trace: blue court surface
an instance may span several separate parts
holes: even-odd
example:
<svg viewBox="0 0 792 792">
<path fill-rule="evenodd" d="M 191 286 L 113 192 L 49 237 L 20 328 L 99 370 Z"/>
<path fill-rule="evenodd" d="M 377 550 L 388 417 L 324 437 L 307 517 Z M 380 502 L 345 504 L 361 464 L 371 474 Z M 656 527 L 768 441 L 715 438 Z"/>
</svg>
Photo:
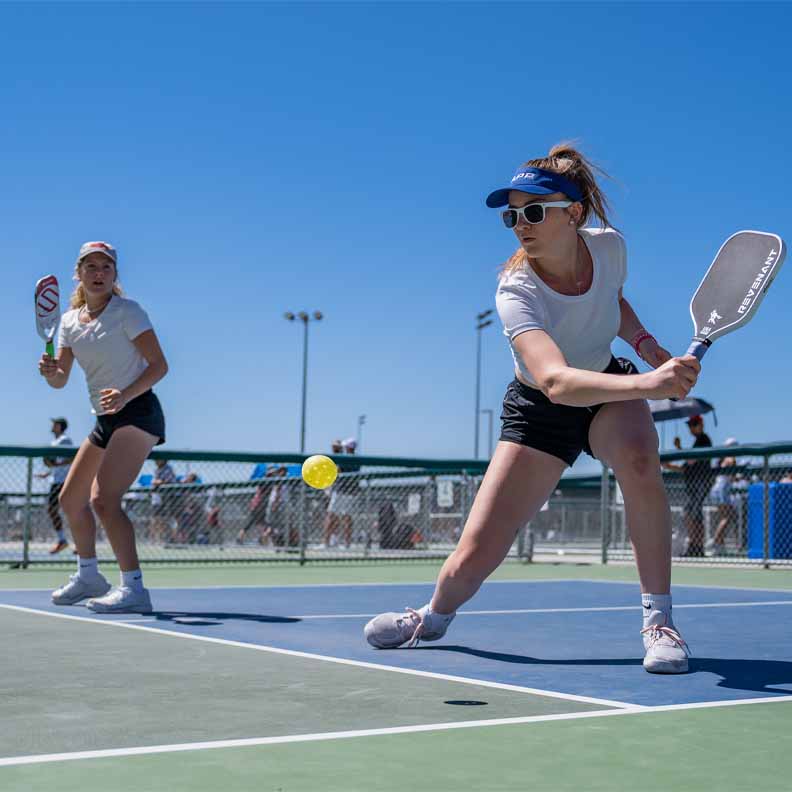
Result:
<svg viewBox="0 0 792 792">
<path fill-rule="evenodd" d="M 792 695 L 792 592 L 683 586 L 674 587 L 675 623 L 692 648 L 691 671 L 680 677 L 648 675 L 642 668 L 640 593 L 634 583 L 575 581 L 489 582 L 460 613 L 443 640 L 410 649 L 379 651 L 367 646 L 361 632 L 366 621 L 381 611 L 421 606 L 431 597 L 432 585 L 339 585 L 269 588 L 152 589 L 155 612 L 150 615 L 95 615 L 81 606 L 55 608 L 50 602 L 49 591 L 0 591 L 0 604 L 106 622 L 121 622 L 140 630 L 155 629 L 198 637 L 311 654 L 327 660 L 348 660 L 508 685 L 636 705 L 657 706 Z"/>
</svg>

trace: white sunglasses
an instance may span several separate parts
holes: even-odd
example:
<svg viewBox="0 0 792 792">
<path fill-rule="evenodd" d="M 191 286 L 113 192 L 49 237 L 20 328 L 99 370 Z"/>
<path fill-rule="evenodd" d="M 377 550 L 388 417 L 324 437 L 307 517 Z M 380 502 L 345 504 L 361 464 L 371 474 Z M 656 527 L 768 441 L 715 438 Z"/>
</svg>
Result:
<svg viewBox="0 0 792 792">
<path fill-rule="evenodd" d="M 509 207 L 502 212 L 501 216 L 505 226 L 510 229 L 515 228 L 521 216 L 525 223 L 535 225 L 544 222 L 546 215 L 546 208 L 551 207 L 565 208 L 572 205 L 573 201 L 553 201 L 549 202 L 537 202 L 528 204 L 520 208 Z"/>
</svg>

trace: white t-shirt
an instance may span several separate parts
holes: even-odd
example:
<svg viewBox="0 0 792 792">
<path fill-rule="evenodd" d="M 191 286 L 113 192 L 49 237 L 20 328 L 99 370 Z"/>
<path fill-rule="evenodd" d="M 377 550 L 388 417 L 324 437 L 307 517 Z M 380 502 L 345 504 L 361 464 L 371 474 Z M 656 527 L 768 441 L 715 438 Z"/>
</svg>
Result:
<svg viewBox="0 0 792 792">
<path fill-rule="evenodd" d="M 52 460 L 57 464 L 50 469 L 53 484 L 63 484 L 70 468 L 70 461 L 66 458 L 56 458 Z M 73 446 L 72 440 L 66 434 L 62 434 L 53 440 L 51 445 L 55 447 L 62 446 Z"/>
<path fill-rule="evenodd" d="M 528 265 L 502 277 L 496 295 L 496 306 L 510 344 L 516 367 L 525 382 L 536 387 L 535 382 L 514 348 L 514 339 L 522 333 L 534 329 L 542 329 L 555 341 L 570 367 L 594 371 L 604 371 L 611 359 L 611 344 L 617 335 L 621 320 L 618 294 L 626 279 L 626 246 L 620 234 L 613 229 L 583 228 L 578 232 L 586 245 L 593 261 L 593 275 L 591 287 L 585 294 L 578 296 L 563 295 L 553 290 L 540 279 Z"/>
<path fill-rule="evenodd" d="M 146 313 L 137 302 L 114 295 L 98 318 L 86 324 L 79 323 L 80 309 L 72 309 L 64 314 L 61 321 L 58 344 L 59 348 L 71 348 L 75 358 L 85 373 L 94 414 L 102 414 L 100 404 L 100 390 L 108 388 L 122 390 L 138 379 L 148 366 L 147 361 L 132 342 L 140 334 L 153 328 Z"/>
</svg>

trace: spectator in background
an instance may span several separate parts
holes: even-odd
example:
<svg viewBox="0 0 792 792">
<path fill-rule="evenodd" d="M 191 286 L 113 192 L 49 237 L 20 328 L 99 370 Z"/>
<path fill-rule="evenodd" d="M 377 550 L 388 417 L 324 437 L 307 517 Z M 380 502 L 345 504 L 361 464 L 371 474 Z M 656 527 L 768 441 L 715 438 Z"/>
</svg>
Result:
<svg viewBox="0 0 792 792">
<path fill-rule="evenodd" d="M 710 492 L 710 498 L 717 506 L 717 524 L 714 534 L 707 547 L 713 556 L 720 556 L 725 554 L 724 540 L 727 529 L 735 520 L 738 503 L 738 496 L 733 490 L 733 484 L 737 475 L 733 472 L 719 472 Z M 737 461 L 734 456 L 727 456 L 722 459 L 719 465 L 720 469 L 735 468 Z M 730 447 L 739 444 L 735 438 L 729 437 L 724 442 L 724 446 Z"/>
<path fill-rule="evenodd" d="M 337 536 L 339 520 L 338 515 L 329 507 L 333 505 L 333 494 L 335 491 L 335 487 L 330 489 L 330 500 L 324 522 L 324 537 L 322 547 L 330 547 L 335 541 Z M 331 454 L 336 457 L 342 455 L 344 452 L 343 442 L 339 439 L 335 439 L 331 445 Z M 341 469 L 337 462 L 339 473 Z"/>
<path fill-rule="evenodd" d="M 174 515 L 174 492 L 163 485 L 171 485 L 177 482 L 177 478 L 168 461 L 164 459 L 156 459 L 156 469 L 152 483 L 152 496 L 153 516 L 151 530 L 151 538 L 155 541 L 171 541 L 170 524 Z"/>
<path fill-rule="evenodd" d="M 57 536 L 56 540 L 49 550 L 49 554 L 57 554 L 68 547 L 59 506 L 59 496 L 71 465 L 71 458 L 45 457 L 42 463 L 50 470 L 36 475 L 40 478 L 52 477 L 48 497 L 48 515 Z M 66 434 L 68 423 L 65 417 L 57 417 L 52 419 L 51 433 L 55 436 L 51 444 L 53 447 L 73 446 L 73 442 Z"/>
<path fill-rule="evenodd" d="M 207 538 L 209 544 L 222 542 L 222 528 L 220 518 L 220 499 L 217 488 L 211 487 L 208 491 L 208 495 L 205 507 L 207 518 Z"/>
<path fill-rule="evenodd" d="M 273 483 L 267 501 L 266 519 L 270 529 L 273 543 L 276 547 L 291 546 L 297 545 L 299 542 L 295 526 L 294 513 L 290 488 L 287 478 L 288 470 L 284 465 L 275 469 Z"/>
<path fill-rule="evenodd" d="M 274 485 L 273 478 L 279 473 L 275 465 L 268 467 L 263 480 L 257 485 L 256 490 L 249 503 L 249 511 L 250 515 L 245 525 L 241 528 L 237 537 L 237 544 L 244 544 L 248 531 L 255 526 L 259 529 L 258 542 L 263 545 L 269 543 L 271 535 L 271 529 L 267 516 L 269 497 Z"/>
<path fill-rule="evenodd" d="M 359 486 L 358 478 L 352 474 L 359 472 L 360 464 L 356 461 L 348 461 L 343 458 L 337 461 L 339 469 L 339 478 L 333 486 L 325 522 L 324 545 L 330 548 L 340 529 L 346 547 L 351 546 L 352 536 L 353 517 L 357 509 L 357 493 Z M 352 456 L 356 453 L 357 443 L 352 437 L 340 444 L 345 456 Z"/>
<path fill-rule="evenodd" d="M 710 459 L 690 459 L 681 464 L 670 462 L 663 463 L 663 468 L 682 472 L 686 499 L 684 511 L 684 518 L 688 536 L 688 545 L 684 556 L 689 557 L 701 557 L 705 556 L 703 506 L 710 490 L 712 476 Z M 688 419 L 687 424 L 691 435 L 695 438 L 692 447 L 697 448 L 712 447 L 712 441 L 704 430 L 704 421 L 701 415 L 693 415 Z"/>
<path fill-rule="evenodd" d="M 200 543 L 205 544 L 209 541 L 201 530 L 203 513 L 201 493 L 193 486 L 200 481 L 196 473 L 190 472 L 184 477 L 182 484 L 187 485 L 180 495 L 181 501 L 178 518 L 178 531 L 176 539 L 180 543 Z"/>
</svg>

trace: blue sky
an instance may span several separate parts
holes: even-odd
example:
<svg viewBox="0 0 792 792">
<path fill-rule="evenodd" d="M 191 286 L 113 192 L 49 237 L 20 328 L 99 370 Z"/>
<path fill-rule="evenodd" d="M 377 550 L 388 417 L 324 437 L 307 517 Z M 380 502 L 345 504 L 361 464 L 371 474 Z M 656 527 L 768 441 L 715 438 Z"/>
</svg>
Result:
<svg viewBox="0 0 792 792">
<path fill-rule="evenodd" d="M 75 438 L 86 436 L 92 422 L 81 372 L 61 392 L 48 389 L 35 370 L 40 348 L 31 310 L 33 284 L 52 271 L 68 286 L 76 249 L 87 239 L 107 239 L 119 247 L 122 284 L 150 312 L 172 368 L 158 390 L 166 410 L 171 448 L 295 451 L 299 448 L 301 329 L 283 320 L 283 311 L 322 310 L 326 319 L 311 328 L 307 449 L 326 450 L 333 437 L 354 435 L 358 415 L 365 413 L 364 454 L 472 457 L 476 312 L 493 306 L 497 268 L 513 249 L 512 238 L 482 199 L 525 159 L 543 155 L 557 140 L 573 138 L 615 178 L 606 185 L 630 254 L 627 293 L 646 325 L 671 351 L 684 352 L 691 336 L 688 300 L 723 239 L 738 228 L 770 229 L 790 239 L 790 65 L 783 45 L 792 30 L 792 6 L 786 4 L 325 3 L 312 4 L 0 4 L 0 249 L 6 281 L 5 386 L 0 393 L 0 441 L 10 444 L 47 442 L 48 416 L 63 413 L 71 419 Z M 787 322 L 792 272 L 782 272 L 753 323 L 712 348 L 696 391 L 719 408 L 715 441 L 734 435 L 742 441 L 788 440 L 790 371 Z M 482 407 L 498 410 L 512 368 L 506 342 L 495 325 L 483 337 Z"/>
</svg>

